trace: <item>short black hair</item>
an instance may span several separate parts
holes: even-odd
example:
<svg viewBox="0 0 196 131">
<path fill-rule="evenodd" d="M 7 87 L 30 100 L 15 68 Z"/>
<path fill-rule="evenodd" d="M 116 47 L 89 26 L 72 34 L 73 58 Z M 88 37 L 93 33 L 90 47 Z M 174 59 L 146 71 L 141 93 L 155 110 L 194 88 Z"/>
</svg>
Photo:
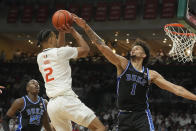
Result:
<svg viewBox="0 0 196 131">
<path fill-rule="evenodd" d="M 47 41 L 50 36 L 51 32 L 53 32 L 52 29 L 43 29 L 38 33 L 37 38 L 37 46 L 41 45 L 42 42 Z"/>
<path fill-rule="evenodd" d="M 32 80 L 36 80 L 35 79 L 29 78 L 30 79 L 26 80 L 26 88 L 27 88 Z"/>
<path fill-rule="evenodd" d="M 137 38 L 133 44 L 132 48 L 133 47 L 138 45 L 141 46 L 143 48 L 146 55 L 146 56 L 143 61 L 142 65 L 145 66 L 148 64 L 150 57 L 150 52 L 149 48 L 146 43 L 146 42 L 138 38 Z"/>
</svg>

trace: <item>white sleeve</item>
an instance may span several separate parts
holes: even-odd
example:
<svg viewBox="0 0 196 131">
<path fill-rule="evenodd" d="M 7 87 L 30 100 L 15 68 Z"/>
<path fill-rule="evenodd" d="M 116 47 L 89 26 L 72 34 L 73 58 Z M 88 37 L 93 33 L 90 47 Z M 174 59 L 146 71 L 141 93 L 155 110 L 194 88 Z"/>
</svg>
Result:
<svg viewBox="0 0 196 131">
<path fill-rule="evenodd" d="M 71 47 L 67 46 L 65 47 L 61 47 L 57 49 L 57 54 L 60 58 L 64 59 L 68 59 L 77 58 L 78 54 L 78 51 L 76 47 Z"/>
</svg>

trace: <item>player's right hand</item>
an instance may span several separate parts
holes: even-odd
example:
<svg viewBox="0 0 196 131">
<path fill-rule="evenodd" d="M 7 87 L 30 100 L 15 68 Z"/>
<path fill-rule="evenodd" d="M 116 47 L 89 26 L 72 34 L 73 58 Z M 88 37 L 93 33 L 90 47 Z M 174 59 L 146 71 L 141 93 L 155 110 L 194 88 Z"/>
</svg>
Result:
<svg viewBox="0 0 196 131">
<path fill-rule="evenodd" d="M 1 89 L 0 90 L 0 95 L 2 92 L 1 88 L 2 89 L 6 87 L 0 86 Z"/>
<path fill-rule="evenodd" d="M 68 25 L 64 25 L 61 27 L 60 27 L 56 29 L 60 32 L 67 33 L 71 33 L 74 29 L 74 28 L 67 24 Z"/>
<path fill-rule="evenodd" d="M 86 28 L 86 21 L 83 19 L 72 13 L 71 15 L 73 16 L 73 21 L 80 27 L 84 29 Z"/>
</svg>

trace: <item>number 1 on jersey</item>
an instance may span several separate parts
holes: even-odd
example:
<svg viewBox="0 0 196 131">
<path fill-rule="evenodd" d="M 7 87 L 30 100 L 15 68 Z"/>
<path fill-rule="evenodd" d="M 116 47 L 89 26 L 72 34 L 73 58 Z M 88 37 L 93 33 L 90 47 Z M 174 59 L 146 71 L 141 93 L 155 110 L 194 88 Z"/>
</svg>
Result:
<svg viewBox="0 0 196 131">
<path fill-rule="evenodd" d="M 51 75 L 53 71 L 53 70 L 50 66 L 49 68 L 45 68 L 44 70 L 45 72 L 48 71 L 50 72 L 46 73 L 45 77 L 46 81 L 47 82 L 49 82 L 55 79 L 53 78 L 49 78 L 49 75 Z"/>
<path fill-rule="evenodd" d="M 131 95 L 135 95 L 135 91 L 136 89 L 137 83 L 133 83 L 131 93 Z"/>
</svg>

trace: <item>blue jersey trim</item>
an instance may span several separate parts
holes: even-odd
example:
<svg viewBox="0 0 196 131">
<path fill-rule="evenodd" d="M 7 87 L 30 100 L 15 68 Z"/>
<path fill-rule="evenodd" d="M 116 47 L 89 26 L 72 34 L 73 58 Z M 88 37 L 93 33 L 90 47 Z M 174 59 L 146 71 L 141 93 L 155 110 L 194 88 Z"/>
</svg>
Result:
<svg viewBox="0 0 196 131">
<path fill-rule="evenodd" d="M 24 110 L 26 107 L 26 100 L 24 96 L 22 97 L 24 100 L 24 106 L 22 110 L 20 112 L 24 111 Z"/>
<path fill-rule="evenodd" d="M 121 74 L 116 78 L 121 78 L 123 76 L 121 75 L 125 75 L 124 74 L 127 70 L 130 64 L 130 62 L 129 60 L 126 68 L 122 73 L 123 74 Z"/>
<path fill-rule="evenodd" d="M 150 81 L 149 69 L 147 67 L 147 71 L 148 81 Z"/>
<path fill-rule="evenodd" d="M 149 100 L 148 95 L 149 89 L 148 87 L 146 94 L 146 99 L 147 109 L 148 109 L 149 107 L 148 98 Z"/>
<path fill-rule="evenodd" d="M 119 120 L 120 112 L 119 110 L 117 117 L 117 124 L 116 131 L 120 130 L 119 129 Z"/>
<path fill-rule="evenodd" d="M 150 131 L 155 131 L 153 122 L 151 114 L 149 109 L 145 110 L 145 111 L 147 115 L 148 120 L 150 128 Z"/>
<path fill-rule="evenodd" d="M 40 101 L 40 97 L 38 95 L 38 101 L 36 102 L 31 101 L 31 100 L 26 94 L 26 96 L 30 103 L 35 104 L 39 103 Z"/>
<path fill-rule="evenodd" d="M 145 69 L 143 65 L 142 67 L 142 71 L 138 71 L 132 64 L 131 62 L 131 64 L 135 71 L 142 73 L 144 73 L 144 69 Z"/>
<path fill-rule="evenodd" d="M 45 103 L 43 98 L 41 96 L 42 102 L 45 110 L 46 112 L 46 108 Z"/>
<path fill-rule="evenodd" d="M 119 97 L 119 88 L 120 78 L 118 78 L 117 81 L 117 94 Z"/>
<path fill-rule="evenodd" d="M 20 114 L 19 119 L 19 124 L 17 129 L 15 130 L 17 131 L 21 131 L 22 127 L 22 114 L 20 112 L 19 116 Z"/>
</svg>

